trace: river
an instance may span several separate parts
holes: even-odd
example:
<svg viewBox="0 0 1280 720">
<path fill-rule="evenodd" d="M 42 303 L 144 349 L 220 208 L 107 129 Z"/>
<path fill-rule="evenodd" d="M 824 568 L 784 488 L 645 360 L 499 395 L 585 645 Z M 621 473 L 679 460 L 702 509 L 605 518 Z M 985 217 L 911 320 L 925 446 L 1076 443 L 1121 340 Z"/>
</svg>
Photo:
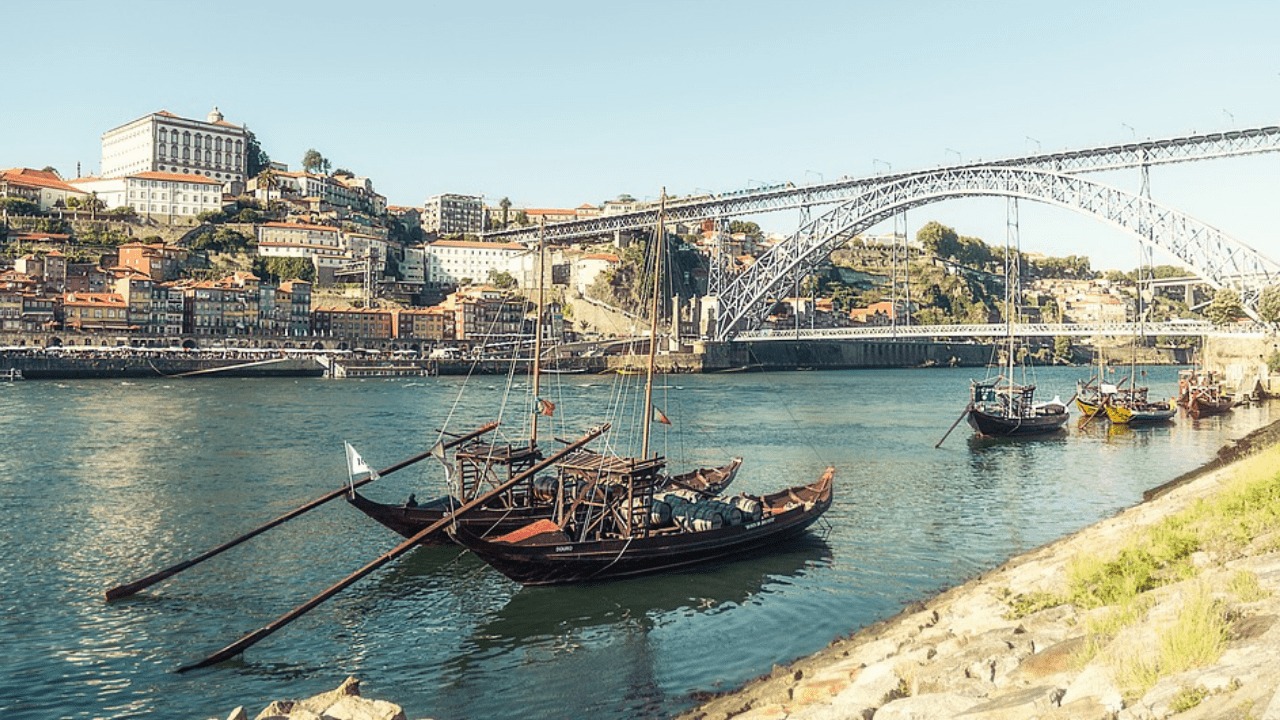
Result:
<svg viewBox="0 0 1280 720">
<path fill-rule="evenodd" d="M 400 539 L 338 500 L 127 600 L 106 604 L 101 592 L 209 548 L 346 482 L 343 439 L 353 443 L 373 467 L 383 467 L 428 448 L 443 425 L 458 433 L 487 421 L 503 408 L 509 440 L 520 438 L 522 421 L 500 378 L 436 378 L 388 380 L 242 379 L 35 382 L 0 384 L 0 540 L 1 715 L 6 718 L 221 717 L 242 703 L 254 714 L 271 699 L 301 697 L 335 687 L 347 674 L 361 677 L 365 694 L 403 704 L 411 718 L 664 717 L 691 706 L 697 692 L 730 689 L 928 595 L 1138 502 L 1143 492 L 1211 459 L 1222 444 L 1272 420 L 1269 407 L 1239 408 L 1227 416 L 1134 431 L 1096 422 L 1044 440 L 978 441 L 963 423 L 939 450 L 933 447 L 966 402 L 968 380 L 983 370 L 930 369 L 665 376 L 655 398 L 673 427 L 657 426 L 655 446 L 677 470 L 745 457 L 736 488 L 758 492 L 811 481 L 829 464 L 836 466 L 836 500 L 822 528 L 772 554 L 673 574 L 584 587 L 524 589 L 454 548 L 418 548 L 223 666 L 179 676 L 172 672 L 271 620 L 397 544 Z M 543 434 L 570 439 L 609 412 L 635 420 L 633 394 L 621 403 L 615 377 L 554 376 L 543 387 L 558 409 Z M 368 486 L 368 495 L 386 501 L 438 495 L 441 470 L 427 461 Z M 1041 395 L 1069 397 L 1084 368 L 1048 368 L 1038 372 Z M 1173 394 L 1177 369 L 1164 367 L 1147 377 L 1153 397 Z M 617 422 L 612 436 L 626 435 L 628 422 Z"/>
</svg>

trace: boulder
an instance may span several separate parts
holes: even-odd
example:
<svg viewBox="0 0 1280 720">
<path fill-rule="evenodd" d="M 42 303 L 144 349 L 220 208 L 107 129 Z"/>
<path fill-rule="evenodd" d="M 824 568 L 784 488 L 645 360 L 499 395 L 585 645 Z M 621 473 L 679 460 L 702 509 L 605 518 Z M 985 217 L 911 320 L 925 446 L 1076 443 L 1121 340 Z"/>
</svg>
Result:
<svg viewBox="0 0 1280 720">
<path fill-rule="evenodd" d="M 1068 687 L 1061 701 L 1063 706 L 1081 699 L 1092 699 L 1112 712 L 1119 712 L 1123 706 L 1122 694 L 1111 676 L 1111 672 L 1100 663 L 1094 662 L 1087 666 Z"/>
<path fill-rule="evenodd" d="M 294 705 L 294 701 L 273 701 L 256 716 L 254 720 L 287 720 L 288 716 Z"/>
<path fill-rule="evenodd" d="M 322 716 L 326 710 L 344 697 L 352 696 L 359 697 L 359 679 L 352 677 L 348 677 L 334 690 L 325 692 L 297 702 L 292 711 L 306 710 Z"/>
<path fill-rule="evenodd" d="M 953 718 L 959 716 L 961 712 L 975 704 L 975 699 L 951 693 L 929 693 L 892 700 L 874 712 L 874 720 L 935 720 L 939 718 Z"/>
<path fill-rule="evenodd" d="M 1003 693 L 980 704 L 969 707 L 966 711 L 956 716 L 957 720 L 1020 720 L 1037 716 L 1044 712 L 1057 707 L 1062 695 L 1062 689 L 1050 686 L 1036 686 Z"/>
<path fill-rule="evenodd" d="M 243 706 L 238 706 L 228 715 L 227 720 L 248 720 L 246 712 Z"/>
<path fill-rule="evenodd" d="M 356 696 L 347 696 L 341 698 L 324 711 L 321 716 L 322 720 L 407 720 L 401 707 L 387 701 L 367 699 Z"/>
</svg>

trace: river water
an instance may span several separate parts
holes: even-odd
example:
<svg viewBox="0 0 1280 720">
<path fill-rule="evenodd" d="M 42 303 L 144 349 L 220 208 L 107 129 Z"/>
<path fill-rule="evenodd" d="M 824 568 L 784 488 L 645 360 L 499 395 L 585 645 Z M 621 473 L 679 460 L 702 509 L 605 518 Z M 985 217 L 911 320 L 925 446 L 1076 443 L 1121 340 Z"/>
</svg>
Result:
<svg viewBox="0 0 1280 720">
<path fill-rule="evenodd" d="M 1228 416 L 1135 431 L 1091 424 L 1051 439 L 979 442 L 963 423 L 939 450 L 932 448 L 963 407 L 969 379 L 982 370 L 930 369 L 670 376 L 655 395 L 673 427 L 659 426 L 654 445 L 679 469 L 745 457 L 737 488 L 759 492 L 814 480 L 828 464 L 837 466 L 836 499 L 824 528 L 765 557 L 723 563 L 675 574 L 583 587 L 524 589 L 454 548 L 417 548 L 227 664 L 181 676 L 172 672 L 268 622 L 398 543 L 397 537 L 338 500 L 127 600 L 107 604 L 101 592 L 207 549 L 346 482 L 342 440 L 351 440 L 373 467 L 384 467 L 428 448 L 442 426 L 461 433 L 504 411 L 508 439 L 521 437 L 521 419 L 501 377 L 440 378 L 354 381 L 267 379 L 41 382 L 0 384 L 0 637 L 0 715 L 6 718 L 221 717 L 242 703 L 254 714 L 270 699 L 301 697 L 332 688 L 349 674 L 362 678 L 365 695 L 397 701 L 414 718 L 664 717 L 694 704 L 693 693 L 732 688 L 933 593 L 1140 501 L 1141 493 L 1211 459 L 1221 444 L 1271 420 L 1268 408 L 1239 408 Z M 635 420 L 634 403 L 602 376 L 555 376 L 542 393 L 559 406 L 545 433 L 571 439 L 607 413 Z M 367 486 L 367 494 L 387 502 L 439 494 L 440 467 L 422 463 Z M 1039 372 L 1041 395 L 1069 397 L 1081 369 L 1051 368 Z M 1173 394 L 1176 368 L 1156 368 L 1147 379 L 1156 397 Z M 629 422 L 618 422 L 611 436 L 626 436 Z"/>
</svg>

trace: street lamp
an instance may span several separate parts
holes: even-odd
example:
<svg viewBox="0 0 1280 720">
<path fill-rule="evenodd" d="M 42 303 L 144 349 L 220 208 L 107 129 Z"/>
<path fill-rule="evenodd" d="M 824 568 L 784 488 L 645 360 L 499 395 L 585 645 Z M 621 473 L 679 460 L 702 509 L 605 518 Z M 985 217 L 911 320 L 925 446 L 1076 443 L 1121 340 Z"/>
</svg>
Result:
<svg viewBox="0 0 1280 720">
<path fill-rule="evenodd" d="M 949 147 L 945 149 L 947 153 L 951 153 L 955 155 L 957 164 L 963 163 L 962 157 L 960 152 Z"/>
<path fill-rule="evenodd" d="M 1134 140 L 1136 141 L 1136 132 L 1134 128 L 1126 123 L 1121 123 L 1122 127 L 1129 129 Z"/>
<path fill-rule="evenodd" d="M 1229 120 L 1231 125 L 1235 125 L 1235 119 L 1233 114 L 1227 109 L 1223 108 L 1222 112 L 1227 116 Z"/>
<path fill-rule="evenodd" d="M 878 159 L 872 159 L 873 166 L 873 172 L 875 172 L 877 164 L 883 164 L 886 168 L 886 172 L 892 172 L 892 166 L 889 162 Z"/>
<path fill-rule="evenodd" d="M 1040 141 L 1030 136 L 1025 136 L 1026 141 L 1034 142 L 1036 146 L 1036 150 L 1038 154 L 1042 152 L 1041 145 Z"/>
<path fill-rule="evenodd" d="M 821 172 L 810 170 L 805 170 L 806 178 L 810 174 L 816 175 L 819 179 L 819 183 L 825 182 L 824 176 Z"/>
</svg>

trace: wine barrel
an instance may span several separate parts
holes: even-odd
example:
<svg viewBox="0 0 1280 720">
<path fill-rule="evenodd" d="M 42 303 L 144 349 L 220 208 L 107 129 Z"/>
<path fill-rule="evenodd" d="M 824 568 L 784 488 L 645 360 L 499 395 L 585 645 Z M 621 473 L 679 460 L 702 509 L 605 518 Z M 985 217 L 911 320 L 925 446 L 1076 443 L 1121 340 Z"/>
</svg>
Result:
<svg viewBox="0 0 1280 720">
<path fill-rule="evenodd" d="M 743 495 L 739 495 L 732 498 L 728 501 L 741 511 L 745 522 L 754 522 L 760 520 L 763 515 L 763 503 L 757 498 L 750 497 Z"/>
<path fill-rule="evenodd" d="M 726 523 L 726 519 L 721 509 L 709 503 L 688 503 L 672 507 L 672 519 L 678 526 L 687 531 L 703 531 L 723 527 Z"/>
</svg>

